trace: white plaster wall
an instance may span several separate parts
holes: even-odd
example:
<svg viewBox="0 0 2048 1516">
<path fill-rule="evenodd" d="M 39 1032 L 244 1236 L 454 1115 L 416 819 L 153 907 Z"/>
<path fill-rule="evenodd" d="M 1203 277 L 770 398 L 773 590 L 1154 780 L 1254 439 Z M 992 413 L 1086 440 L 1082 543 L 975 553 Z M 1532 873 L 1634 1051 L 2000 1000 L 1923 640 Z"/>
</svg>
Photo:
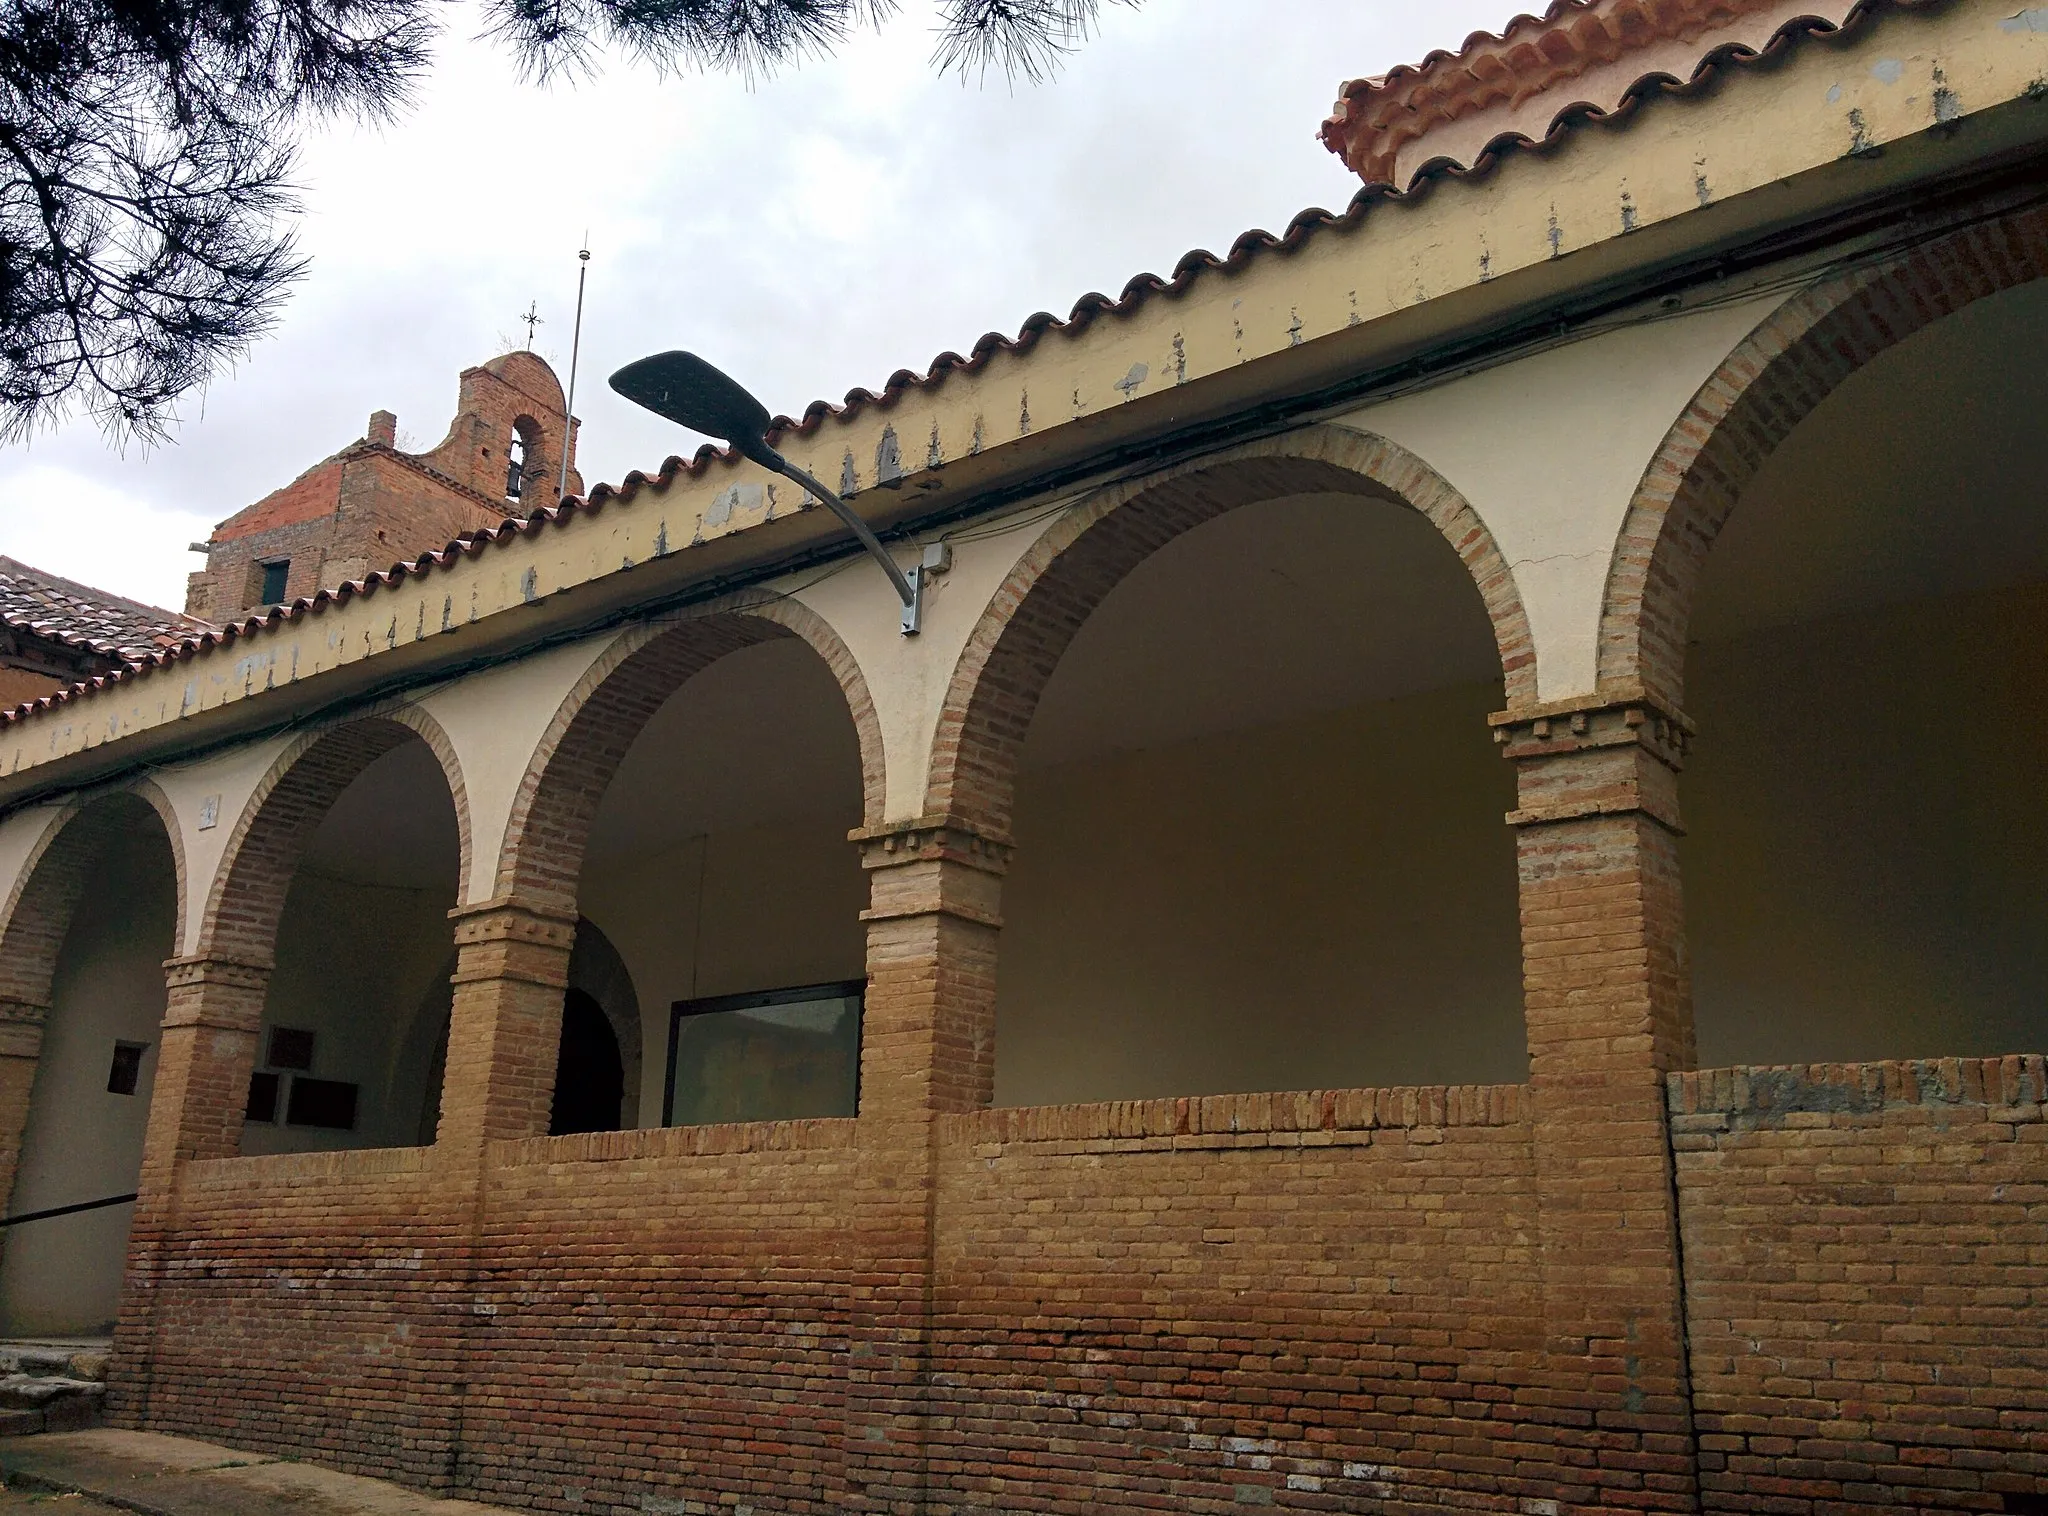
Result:
<svg viewBox="0 0 2048 1516">
<path fill-rule="evenodd" d="M 118 838 L 89 874 L 82 908 L 61 947 L 10 1212 L 17 1214 L 132 1192 L 136 1186 L 166 992 L 161 964 L 171 951 L 176 927 L 176 881 L 167 843 L 153 826 Z M 125 1205 L 10 1228 L 0 1258 L 0 1335 L 90 1333 L 106 1329 L 114 1317 L 133 1206 Z M 121 1097 L 105 1090 L 116 1040 L 146 1044 L 137 1093 Z"/>
<path fill-rule="evenodd" d="M 15 901 L 24 882 L 24 874 L 32 857 L 50 828 L 63 813 L 63 805 L 54 803 L 15 811 L 0 819 L 0 902 Z"/>
<path fill-rule="evenodd" d="M 1736 345 L 1784 299 L 1776 295 L 1617 329 L 1350 413 L 1341 422 L 1385 437 L 1416 453 L 1462 493 L 1490 530 L 1513 572 L 1530 624 L 1537 660 L 1539 698 L 1547 701 L 1588 694 L 1596 686 L 1599 615 L 1608 571 L 1629 502 L 1657 449 L 1689 401 Z"/>
<path fill-rule="evenodd" d="M 287 735 L 267 737 L 183 763 L 169 764 L 152 770 L 151 776 L 171 803 L 178 820 L 187 875 L 184 921 L 180 924 L 177 953 L 196 952 L 205 911 L 228 844 L 252 794 L 293 739 Z M 207 798 L 218 796 L 215 824 L 201 829 Z"/>
<path fill-rule="evenodd" d="M 953 566 L 927 583 L 921 632 L 910 638 L 900 632 L 900 602 L 880 567 L 865 557 L 797 590 L 794 597 L 824 618 L 847 645 L 866 679 L 882 733 L 887 773 L 885 817 L 892 822 L 921 816 L 940 709 L 969 636 L 1012 567 L 1050 524 L 1043 504 L 996 523 L 975 523 L 952 538 Z M 911 561 L 908 549 L 898 549 L 901 561 Z"/>
<path fill-rule="evenodd" d="M 412 702 L 440 723 L 456 753 L 466 791 L 470 822 L 471 856 L 469 878 L 463 883 L 462 904 L 491 900 L 511 809 L 521 780 L 545 730 L 571 689 L 621 634 L 614 632 L 557 646 L 520 659 L 474 672 L 419 696 Z"/>
</svg>

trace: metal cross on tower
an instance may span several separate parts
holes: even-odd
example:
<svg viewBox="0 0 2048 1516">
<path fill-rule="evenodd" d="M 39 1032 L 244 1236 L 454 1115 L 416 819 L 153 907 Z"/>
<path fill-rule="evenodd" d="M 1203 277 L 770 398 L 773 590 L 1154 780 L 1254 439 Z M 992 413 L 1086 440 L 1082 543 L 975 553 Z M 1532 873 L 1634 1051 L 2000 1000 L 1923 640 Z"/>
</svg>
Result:
<svg viewBox="0 0 2048 1516">
<path fill-rule="evenodd" d="M 537 313 L 537 301 L 530 301 L 529 310 L 517 319 L 524 322 L 528 328 L 527 350 L 531 351 L 535 328 L 540 324 L 544 324 L 544 319 L 539 317 Z"/>
</svg>

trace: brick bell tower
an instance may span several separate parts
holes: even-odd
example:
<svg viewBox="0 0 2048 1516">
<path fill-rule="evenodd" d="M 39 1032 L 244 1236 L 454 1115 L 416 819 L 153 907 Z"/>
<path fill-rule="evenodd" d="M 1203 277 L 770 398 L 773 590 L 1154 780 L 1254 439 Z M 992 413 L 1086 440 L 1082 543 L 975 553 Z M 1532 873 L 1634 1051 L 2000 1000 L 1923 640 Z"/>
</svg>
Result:
<svg viewBox="0 0 2048 1516">
<path fill-rule="evenodd" d="M 220 523 L 205 544 L 206 568 L 189 576 L 186 614 L 214 623 L 229 622 L 433 551 L 463 535 L 555 503 L 563 450 L 568 450 L 568 493 L 580 494 L 584 485 L 574 466 L 578 422 L 567 414 L 563 388 L 549 364 L 530 351 L 514 351 L 461 373 L 456 414 L 441 442 L 428 452 L 410 453 L 397 447 L 395 413 L 373 411 L 365 435 L 283 487 Z"/>
</svg>

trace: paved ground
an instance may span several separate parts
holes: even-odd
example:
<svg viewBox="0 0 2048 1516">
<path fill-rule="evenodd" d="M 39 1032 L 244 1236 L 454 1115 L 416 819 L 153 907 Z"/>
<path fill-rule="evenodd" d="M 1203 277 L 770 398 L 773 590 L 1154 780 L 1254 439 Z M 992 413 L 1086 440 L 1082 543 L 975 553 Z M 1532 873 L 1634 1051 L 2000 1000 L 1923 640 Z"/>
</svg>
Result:
<svg viewBox="0 0 2048 1516">
<path fill-rule="evenodd" d="M 513 1516 L 500 1508 L 421 1495 L 395 1485 L 185 1439 L 106 1429 L 81 1432 L 0 1439 L 0 1513 L 11 1516 L 109 1516 L 114 1512 L 154 1516 Z"/>
</svg>

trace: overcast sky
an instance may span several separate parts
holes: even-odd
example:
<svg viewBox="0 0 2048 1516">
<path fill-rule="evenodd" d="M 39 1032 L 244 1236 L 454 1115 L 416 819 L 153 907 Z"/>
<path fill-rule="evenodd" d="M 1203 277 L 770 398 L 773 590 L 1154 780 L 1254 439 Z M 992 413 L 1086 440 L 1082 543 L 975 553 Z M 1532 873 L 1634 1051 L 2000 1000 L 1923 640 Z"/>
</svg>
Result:
<svg viewBox="0 0 2048 1516">
<path fill-rule="evenodd" d="M 579 465 L 588 484 L 647 469 L 697 442 L 609 393 L 602 378 L 630 358 L 675 345 L 703 351 L 783 412 L 885 379 L 1045 308 L 1062 315 L 1089 289 L 1113 295 L 1138 271 L 1165 273 L 1191 247 L 1221 251 L 1253 226 L 1277 232 L 1307 205 L 1340 209 L 1358 185 L 1314 135 L 1343 78 L 1380 72 L 1509 19 L 1503 0 L 1158 0 L 1135 10 L 1106 6 L 1101 33 L 1049 83 L 968 85 L 932 74 L 930 4 L 912 0 L 886 29 L 765 84 L 612 65 L 595 81 L 543 89 L 519 82 L 502 50 L 474 41 L 476 12 L 451 4 L 436 68 L 407 115 L 383 130 L 338 129 L 308 143 L 302 242 L 313 262 L 274 335 L 187 406 L 169 446 L 115 453 L 85 421 L 0 452 L 0 553 L 173 609 L 212 525 L 361 435 L 373 408 L 398 413 L 401 446 L 431 448 L 452 418 L 458 371 L 525 342 L 518 316 L 534 300 L 544 320 L 533 346 L 566 374 L 578 249 L 587 228 L 592 257 L 577 410 L 584 419 Z"/>
</svg>

